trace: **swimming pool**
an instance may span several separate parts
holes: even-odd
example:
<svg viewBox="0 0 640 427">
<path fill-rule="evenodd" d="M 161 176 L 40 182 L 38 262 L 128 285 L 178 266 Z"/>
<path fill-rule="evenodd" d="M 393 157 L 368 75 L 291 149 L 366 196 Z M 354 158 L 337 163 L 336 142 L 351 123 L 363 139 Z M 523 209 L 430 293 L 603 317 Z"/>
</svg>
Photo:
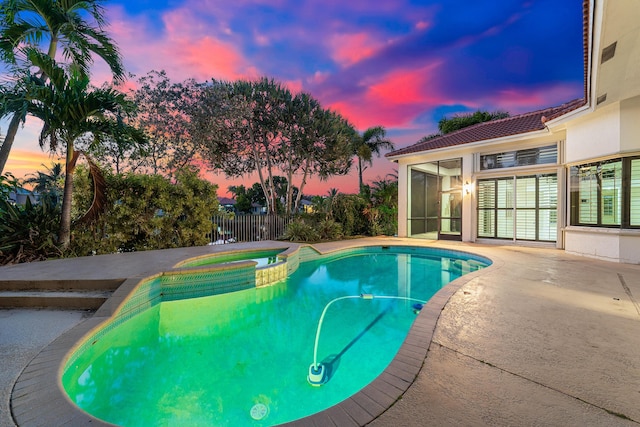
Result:
<svg viewBox="0 0 640 427">
<path fill-rule="evenodd" d="M 382 299 L 375 296 L 391 296 L 427 300 L 449 281 L 487 265 L 489 261 L 468 254 L 419 248 L 375 247 L 341 252 L 324 256 L 300 255 L 301 262 L 288 278 L 268 287 L 247 289 L 221 295 L 164 301 L 125 319 L 107 331 L 90 337 L 68 361 L 63 374 L 63 385 L 72 401 L 97 418 L 120 425 L 150 425 L 179 423 L 190 425 L 273 425 L 297 419 L 332 406 L 355 393 L 379 375 L 395 356 L 417 314 L 412 300 Z M 373 299 L 354 298 L 337 301 L 327 309 L 317 347 L 318 359 L 327 367 L 328 381 L 321 387 L 311 387 L 306 379 L 314 354 L 314 341 L 322 312 L 336 297 L 370 295 Z"/>
</svg>

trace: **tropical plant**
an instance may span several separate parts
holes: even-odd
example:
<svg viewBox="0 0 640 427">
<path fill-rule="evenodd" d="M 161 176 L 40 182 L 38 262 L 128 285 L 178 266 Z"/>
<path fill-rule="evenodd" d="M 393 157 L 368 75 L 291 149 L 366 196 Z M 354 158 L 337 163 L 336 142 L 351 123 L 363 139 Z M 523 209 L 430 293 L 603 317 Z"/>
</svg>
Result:
<svg viewBox="0 0 640 427">
<path fill-rule="evenodd" d="M 282 238 L 286 240 L 292 241 L 303 242 L 315 242 L 320 240 L 320 236 L 314 227 L 310 224 L 306 222 L 302 219 L 296 219 L 288 224 L 285 230 L 284 234 Z"/>
<path fill-rule="evenodd" d="M 41 199 L 48 198 L 55 205 L 59 204 L 61 201 L 62 192 L 64 180 L 64 174 L 62 171 L 62 163 L 53 163 L 50 168 L 44 165 L 42 165 L 46 170 L 46 172 L 37 171 L 35 174 L 32 174 L 23 180 L 23 184 L 33 184 L 33 191 L 39 193 Z"/>
<path fill-rule="evenodd" d="M 366 217 L 363 213 L 368 204 L 366 200 L 358 194 L 337 194 L 334 198 L 332 204 L 332 219 L 341 224 L 345 236 L 366 235 L 370 234 L 370 229 L 368 221 Z"/>
<path fill-rule="evenodd" d="M 59 207 L 47 199 L 42 200 L 37 204 L 33 204 L 28 197 L 25 206 L 14 205 L 4 198 L 0 198 L 0 265 L 23 262 L 28 262 L 47 259 L 53 257 L 58 257 L 62 254 L 57 245 L 57 236 L 59 225 Z"/>
<path fill-rule="evenodd" d="M 397 231 L 398 197 L 398 180 L 396 175 L 389 174 L 386 178 L 377 180 L 373 182 L 370 188 L 371 192 L 370 197 L 370 206 L 364 212 L 370 222 L 371 232 L 372 235 L 395 235 Z"/>
<path fill-rule="evenodd" d="M 319 236 L 320 240 L 337 240 L 343 237 L 342 225 L 336 222 L 331 219 L 324 219 L 319 222 L 315 228 Z"/>
<path fill-rule="evenodd" d="M 60 44 L 62 48 L 63 58 L 70 60 L 75 72 L 86 76 L 93 61 L 93 55 L 100 57 L 108 64 L 116 81 L 124 81 L 124 72 L 119 52 L 104 30 L 106 23 L 101 0 L 4 0 L 0 6 L 0 57 L 7 63 L 23 69 L 33 65 L 25 53 L 24 47 L 37 48 L 48 40 L 47 54 L 51 59 L 55 59 Z M 24 123 L 27 112 L 26 104 L 13 103 L 13 110 L 5 110 L 3 116 L 12 115 L 7 132 L 0 151 L 0 175 L 3 171 L 20 123 Z M 40 70 L 40 77 L 46 80 L 46 70 Z M 27 59 L 25 64 L 20 64 L 21 60 Z"/>
<path fill-rule="evenodd" d="M 394 144 L 388 139 L 386 139 L 386 130 L 380 126 L 367 128 L 361 135 L 354 135 L 352 141 L 352 146 L 353 154 L 358 158 L 357 169 L 358 167 L 359 188 L 361 192 L 364 186 L 363 179 L 363 172 L 367 169 L 367 165 L 372 166 L 373 162 L 373 155 L 380 157 L 382 150 L 386 149 L 390 150 L 394 150 Z"/>
<path fill-rule="evenodd" d="M 41 147 L 47 146 L 53 152 L 59 149 L 66 153 L 65 177 L 59 238 L 59 243 L 63 249 L 69 245 L 71 221 L 71 208 L 73 185 L 73 175 L 77 160 L 82 151 L 75 148 L 76 142 L 81 136 L 92 135 L 91 144 L 100 144 L 105 136 L 116 136 L 125 140 L 130 139 L 142 142 L 145 136 L 136 129 L 124 123 L 124 117 L 134 111 L 135 105 L 125 98 L 124 94 L 111 89 L 90 89 L 87 74 L 69 73 L 58 65 L 56 61 L 31 48 L 28 52 L 29 61 L 48 76 L 46 82 L 43 78 L 28 73 L 23 77 L 20 87 L 13 95 L 5 96 L 10 102 L 3 105 L 11 105 L 11 101 L 19 99 L 26 93 L 27 112 L 45 122 L 38 141 Z"/>
<path fill-rule="evenodd" d="M 20 181 L 11 173 L 7 173 L 0 176 L 0 199 L 4 200 L 8 200 L 10 193 L 16 191 L 20 185 Z"/>
<path fill-rule="evenodd" d="M 309 176 L 315 176 L 323 180 L 333 176 L 347 174 L 351 166 L 350 142 L 355 130 L 346 120 L 333 111 L 322 109 L 319 103 L 309 95 L 305 93 L 299 93 L 286 105 L 282 136 L 284 144 L 280 144 L 277 152 L 280 168 L 286 176 L 287 186 L 285 201 L 285 214 L 298 211 L 304 188 Z M 294 187 L 293 180 L 295 175 L 302 175 L 299 188 Z"/>
</svg>

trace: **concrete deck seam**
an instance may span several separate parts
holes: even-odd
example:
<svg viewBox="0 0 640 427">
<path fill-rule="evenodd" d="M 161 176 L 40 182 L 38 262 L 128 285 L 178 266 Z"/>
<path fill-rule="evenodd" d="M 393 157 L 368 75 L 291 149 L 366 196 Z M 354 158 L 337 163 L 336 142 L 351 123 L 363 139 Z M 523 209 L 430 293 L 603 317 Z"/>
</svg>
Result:
<svg viewBox="0 0 640 427">
<path fill-rule="evenodd" d="M 500 371 L 522 379 L 558 393 L 603 411 L 609 414 L 640 425 L 640 421 L 632 418 L 626 415 L 606 408 L 596 404 L 592 403 L 581 398 L 568 393 L 517 373 L 508 370 L 500 367 L 487 361 L 483 360 L 477 358 L 442 344 L 442 343 L 432 340 L 432 344 L 435 344 L 459 355 L 473 360 Z"/>
<path fill-rule="evenodd" d="M 636 299 L 634 297 L 630 289 L 627 285 L 623 275 L 621 273 L 617 273 L 617 275 L 622 286 L 625 292 L 630 299 L 636 310 L 639 316 L 640 316 L 640 305 Z"/>
</svg>

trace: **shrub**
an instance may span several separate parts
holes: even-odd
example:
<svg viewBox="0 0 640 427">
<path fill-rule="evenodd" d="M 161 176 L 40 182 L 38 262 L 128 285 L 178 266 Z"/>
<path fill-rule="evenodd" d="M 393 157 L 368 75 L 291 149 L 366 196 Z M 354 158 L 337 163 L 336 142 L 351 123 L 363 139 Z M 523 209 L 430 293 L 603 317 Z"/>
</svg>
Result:
<svg viewBox="0 0 640 427">
<path fill-rule="evenodd" d="M 320 240 L 320 236 L 313 226 L 312 226 L 301 219 L 296 219 L 288 224 L 288 225 L 284 232 L 283 239 L 291 241 L 304 242 L 315 242 Z"/>
<path fill-rule="evenodd" d="M 208 242 L 207 234 L 211 232 L 212 227 L 211 216 L 219 211 L 215 185 L 198 178 L 196 171 L 182 170 L 177 173 L 174 183 L 160 175 L 119 174 L 115 175 L 105 174 L 107 185 L 107 209 L 98 220 L 86 226 L 73 228 L 72 249 L 78 256 L 93 253 L 108 253 L 203 245 Z M 79 171 L 76 178 L 77 204 L 75 211 L 77 215 L 90 203 L 90 182 L 87 176 Z"/>
<path fill-rule="evenodd" d="M 342 225 L 344 236 L 366 235 L 369 234 L 369 225 L 366 216 L 362 214 L 367 205 L 367 201 L 359 195 L 355 194 L 339 194 L 334 197 L 332 205 L 332 215 L 334 220 Z"/>
<path fill-rule="evenodd" d="M 62 254 L 57 245 L 57 235 L 59 230 L 60 210 L 52 200 L 46 198 L 39 204 L 32 204 L 29 198 L 23 207 L 11 204 L 5 198 L 0 198 L 0 266 L 11 263 L 28 262 L 42 260 L 52 257 L 58 257 Z"/>
<path fill-rule="evenodd" d="M 316 229 L 320 240 L 335 240 L 339 239 L 343 237 L 342 225 L 330 219 L 323 219 L 317 224 Z"/>
</svg>

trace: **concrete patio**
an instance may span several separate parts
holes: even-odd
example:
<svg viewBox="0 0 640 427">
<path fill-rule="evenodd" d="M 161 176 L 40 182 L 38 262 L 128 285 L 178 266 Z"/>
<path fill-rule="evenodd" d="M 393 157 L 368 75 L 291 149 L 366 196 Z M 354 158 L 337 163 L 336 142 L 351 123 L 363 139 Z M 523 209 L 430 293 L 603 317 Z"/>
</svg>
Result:
<svg viewBox="0 0 640 427">
<path fill-rule="evenodd" d="M 420 314 L 407 340 L 410 350 L 404 347 L 383 380 L 324 413 L 292 423 L 296 425 L 324 425 L 421 426 L 425 425 L 492 426 L 568 425 L 573 426 L 630 426 L 640 424 L 640 266 L 612 263 L 572 256 L 555 249 L 451 243 L 408 239 L 376 238 L 314 245 L 323 253 L 346 246 L 404 244 L 463 250 L 492 258 L 491 267 L 460 278 L 440 291 Z M 70 347 L 87 331 L 101 322 L 126 295 L 119 289 L 92 318 L 76 311 L 20 310 L 0 310 L 0 352 L 2 368 L 0 388 L 0 426 L 25 425 L 98 425 L 102 423 L 65 404 L 57 385 L 57 367 Z M 100 256 L 0 267 L 0 281 L 31 280 L 134 279 L 169 269 L 178 261 L 214 251 L 243 248 L 240 243 L 223 247 L 205 247 Z M 417 376 L 404 380 L 414 364 Z M 260 245 L 288 246 L 282 242 L 264 242 Z M 407 390 L 398 398 L 400 388 Z"/>
</svg>

